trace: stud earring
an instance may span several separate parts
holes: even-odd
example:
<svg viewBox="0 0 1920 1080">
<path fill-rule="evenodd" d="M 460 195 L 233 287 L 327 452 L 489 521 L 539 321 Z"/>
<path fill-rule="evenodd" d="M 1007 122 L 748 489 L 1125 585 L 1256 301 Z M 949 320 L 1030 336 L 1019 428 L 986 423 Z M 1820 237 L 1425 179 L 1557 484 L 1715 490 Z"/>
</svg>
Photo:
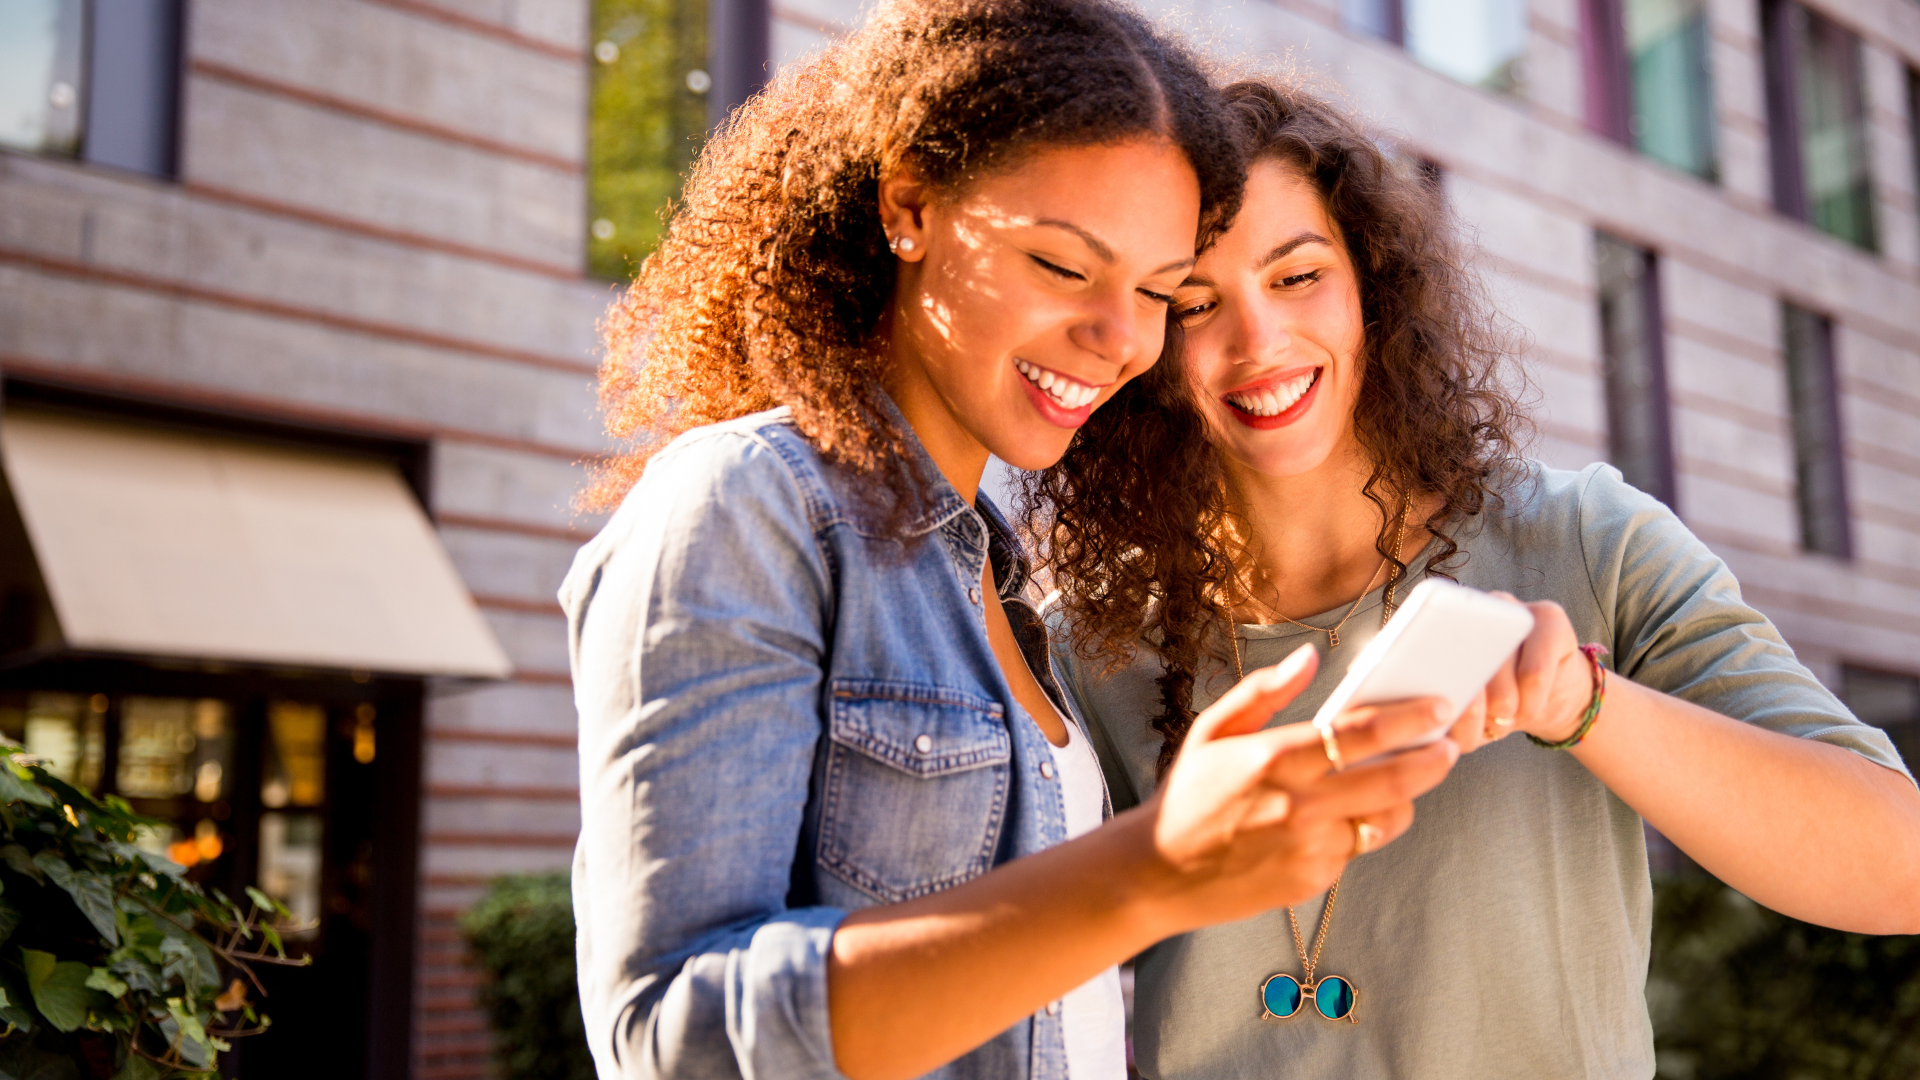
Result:
<svg viewBox="0 0 1920 1080">
<path fill-rule="evenodd" d="M 895 249 L 900 252 L 909 253 L 915 249 L 916 243 L 912 237 L 900 237 L 894 243 Z"/>
</svg>

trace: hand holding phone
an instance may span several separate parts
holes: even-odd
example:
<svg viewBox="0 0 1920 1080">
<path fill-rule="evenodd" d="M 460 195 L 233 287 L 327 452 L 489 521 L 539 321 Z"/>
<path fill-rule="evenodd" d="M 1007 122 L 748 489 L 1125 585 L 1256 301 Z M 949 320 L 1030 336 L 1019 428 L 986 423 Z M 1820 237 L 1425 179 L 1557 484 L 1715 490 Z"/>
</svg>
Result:
<svg viewBox="0 0 1920 1080">
<path fill-rule="evenodd" d="M 1416 587 L 1385 628 L 1355 657 L 1345 676 L 1313 718 L 1316 725 L 1328 724 L 1347 708 L 1425 697 L 1441 697 L 1449 703 L 1444 721 L 1431 734 L 1407 745 L 1424 745 L 1439 740 L 1534 627 L 1534 614 L 1521 604 L 1437 578 L 1430 578 Z"/>
</svg>

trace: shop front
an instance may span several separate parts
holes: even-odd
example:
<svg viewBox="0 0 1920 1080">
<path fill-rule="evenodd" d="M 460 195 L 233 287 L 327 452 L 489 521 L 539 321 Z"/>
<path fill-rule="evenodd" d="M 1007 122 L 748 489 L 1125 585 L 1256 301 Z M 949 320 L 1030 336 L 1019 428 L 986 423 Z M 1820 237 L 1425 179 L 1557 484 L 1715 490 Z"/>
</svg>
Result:
<svg viewBox="0 0 1920 1080">
<path fill-rule="evenodd" d="M 229 1072 L 276 1077 L 407 1076 L 417 874 L 422 706 L 427 680 L 501 678 L 510 667 L 441 546 L 423 507 L 424 449 L 401 442 L 271 427 L 125 402 L 85 400 L 9 382 L 0 440 L 0 733 L 50 762 L 55 773 L 97 793 L 119 795 L 154 821 L 142 843 L 187 867 L 190 877 L 234 895 L 255 883 L 294 912 L 287 949 L 309 965 L 264 969 L 272 1031 L 237 1044 Z"/>
</svg>

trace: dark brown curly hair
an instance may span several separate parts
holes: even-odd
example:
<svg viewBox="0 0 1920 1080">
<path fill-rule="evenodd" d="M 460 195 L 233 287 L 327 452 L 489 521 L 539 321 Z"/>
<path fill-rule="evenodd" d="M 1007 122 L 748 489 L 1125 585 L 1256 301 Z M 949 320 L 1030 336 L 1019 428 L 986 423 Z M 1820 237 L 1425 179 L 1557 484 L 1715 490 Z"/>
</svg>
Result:
<svg viewBox="0 0 1920 1080">
<path fill-rule="evenodd" d="M 1443 573 L 1459 550 L 1447 529 L 1497 503 L 1503 478 L 1515 466 L 1524 415 L 1515 398 L 1520 376 L 1508 366 L 1512 342 L 1486 301 L 1446 207 L 1421 169 L 1390 157 L 1379 138 L 1348 112 L 1292 82 L 1257 78 L 1226 87 L 1227 109 L 1244 131 L 1249 160 L 1276 160 L 1296 169 L 1314 184 L 1357 272 L 1364 329 L 1354 427 L 1373 467 L 1363 491 L 1381 510 L 1380 550 L 1395 581 L 1407 568 L 1391 554 L 1402 500 L 1438 495 L 1440 504 L 1424 523 L 1439 539 L 1429 567 Z M 1192 722 L 1194 679 L 1204 657 L 1221 658 L 1234 604 L 1246 594 L 1236 556 L 1246 523 L 1233 520 L 1224 474 L 1176 349 L 1095 413 L 1056 467 L 1025 477 L 1022 505 L 1030 527 L 1047 538 L 1045 557 L 1080 655 L 1115 671 L 1146 643 L 1163 663 L 1160 710 L 1150 724 L 1163 738 L 1159 769 L 1168 767 Z"/>
<path fill-rule="evenodd" d="M 881 6 L 858 33 L 791 70 L 738 110 L 706 146 L 692 170 L 663 242 L 604 320 L 600 395 L 610 432 L 631 447 L 600 469 L 582 502 L 593 509 L 617 504 L 661 445 L 686 430 L 780 405 L 789 406 L 799 428 L 824 455 L 849 469 L 886 480 L 869 487 L 898 514 L 913 506 L 914 477 L 882 404 L 884 364 L 873 330 L 892 297 L 896 265 L 879 221 L 878 181 L 903 165 L 947 194 L 1044 146 L 1104 145 L 1139 137 L 1164 139 L 1182 151 L 1198 178 L 1205 231 L 1232 217 L 1245 180 L 1241 146 L 1212 81 L 1194 55 L 1130 10 L 1107 0 L 902 0 Z"/>
</svg>

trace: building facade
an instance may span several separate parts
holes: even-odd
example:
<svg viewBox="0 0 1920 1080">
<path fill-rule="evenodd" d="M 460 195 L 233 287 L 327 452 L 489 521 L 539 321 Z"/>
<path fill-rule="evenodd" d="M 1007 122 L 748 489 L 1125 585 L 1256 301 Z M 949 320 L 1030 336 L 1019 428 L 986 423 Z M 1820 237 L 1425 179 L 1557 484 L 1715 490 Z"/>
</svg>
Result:
<svg viewBox="0 0 1920 1080">
<path fill-rule="evenodd" d="M 377 1077 L 487 1076 L 490 1048 L 454 922 L 495 874 L 565 869 L 578 824 L 574 724 L 556 585 L 594 522 L 570 507 L 587 462 L 606 450 L 593 406 L 594 322 L 611 297 L 628 226 L 592 165 L 599 95 L 653 18 L 676 17 L 660 98 L 710 118 L 750 89 L 758 71 L 798 61 L 859 22 L 859 0 L 628 0 L 34 0 L 0 30 L 0 437 L 13 519 L 0 520 L 0 564 L 19 564 L 0 624 L 0 728 L 179 822 L 162 842 L 214 882 L 260 878 L 313 909 L 317 966 L 360 1015 L 358 1042 L 337 1051 Z M 1914 753 L 1920 706 L 1920 2 L 1881 0 L 1155 0 L 1146 4 L 1234 63 L 1294 66 L 1344 97 L 1437 171 L 1503 310 L 1524 333 L 1544 461 L 1569 467 L 1606 459 L 1667 502 L 1724 558 L 1817 674 Z M 90 536 L 104 554 L 164 547 L 186 582 L 220 580 L 181 553 L 226 543 L 219 529 L 170 546 L 153 539 L 180 521 L 60 519 L 57 436 L 155 461 L 194 439 L 199 456 L 256 467 L 277 453 L 381 487 L 389 523 L 419 515 L 418 559 L 454 571 L 442 628 L 472 617 L 484 633 L 464 656 L 382 665 L 352 652 L 373 633 L 335 574 L 263 559 L 309 584 L 289 622 L 339 628 L 280 646 L 173 631 L 145 643 L 88 639 L 56 537 Z M 219 606 L 188 588 L 174 603 L 212 624 Z M 364 529 L 311 527 L 341 550 Z M 264 1049 L 254 1064 L 301 1072 Z"/>
</svg>

